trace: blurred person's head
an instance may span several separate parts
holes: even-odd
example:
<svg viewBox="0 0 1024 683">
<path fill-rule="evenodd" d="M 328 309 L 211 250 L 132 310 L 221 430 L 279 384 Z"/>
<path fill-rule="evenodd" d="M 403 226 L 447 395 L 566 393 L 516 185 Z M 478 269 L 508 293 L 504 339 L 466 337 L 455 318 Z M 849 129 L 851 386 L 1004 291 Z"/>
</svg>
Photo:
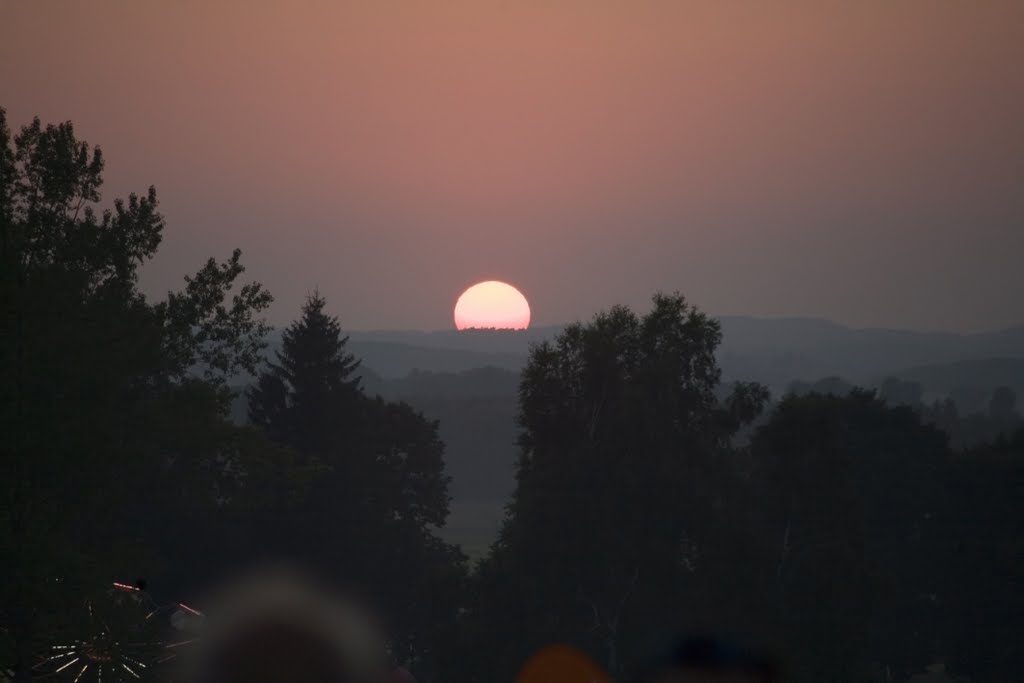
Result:
<svg viewBox="0 0 1024 683">
<path fill-rule="evenodd" d="M 211 607 L 202 642 L 193 655 L 191 680 L 197 683 L 380 683 L 388 668 L 384 641 L 367 614 L 352 603 L 334 596 L 295 575 L 276 572 L 258 575 L 231 585 Z"/>
<path fill-rule="evenodd" d="M 711 638 L 702 637 L 679 639 L 663 650 L 648 664 L 643 677 L 643 683 L 775 683 L 778 679 L 777 666 L 771 658 L 758 654 L 727 641 Z"/>
</svg>

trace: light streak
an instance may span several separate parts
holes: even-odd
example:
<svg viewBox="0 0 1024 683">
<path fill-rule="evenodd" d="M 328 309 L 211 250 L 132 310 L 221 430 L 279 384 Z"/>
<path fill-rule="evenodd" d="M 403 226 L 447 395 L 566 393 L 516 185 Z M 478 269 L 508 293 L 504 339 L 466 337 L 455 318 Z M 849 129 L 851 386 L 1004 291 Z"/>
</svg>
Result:
<svg viewBox="0 0 1024 683">
<path fill-rule="evenodd" d="M 122 655 L 123 658 L 132 663 L 142 668 L 146 668 L 146 665 L 125 655 Z"/>
<path fill-rule="evenodd" d="M 75 659 L 70 661 L 66 663 L 55 671 L 55 673 L 58 673 L 63 670 L 67 668 L 81 659 L 76 657 Z"/>
<path fill-rule="evenodd" d="M 195 642 L 195 638 L 190 640 L 188 640 L 170 644 L 167 645 L 166 648 L 167 649 L 175 648 L 181 646 L 194 642 Z"/>
<path fill-rule="evenodd" d="M 203 616 L 201 612 L 182 603 L 178 603 L 179 607 L 197 616 Z"/>
<path fill-rule="evenodd" d="M 108 683 L 125 683 L 132 680 L 145 680 L 151 669 L 159 670 L 162 665 L 182 654 L 176 649 L 199 641 L 194 637 L 181 641 L 151 640 L 140 642 L 122 642 L 131 638 L 120 622 L 108 621 L 104 605 L 88 598 L 78 604 L 86 606 L 89 617 L 91 636 L 85 639 L 72 639 L 62 644 L 49 646 L 49 654 L 44 650 L 33 671 L 45 666 L 52 676 L 74 683 L 103 683 L 103 668 L 108 667 Z M 105 593 L 112 598 L 114 608 L 136 610 L 134 617 L 137 623 L 153 624 L 162 621 L 167 609 L 179 609 L 198 618 L 206 616 L 201 611 L 182 602 L 158 605 L 142 587 L 116 581 L 106 584 L 113 587 Z M 119 590 L 133 595 L 131 601 L 117 596 Z M 66 677 L 61 676 L 67 670 Z"/>
</svg>

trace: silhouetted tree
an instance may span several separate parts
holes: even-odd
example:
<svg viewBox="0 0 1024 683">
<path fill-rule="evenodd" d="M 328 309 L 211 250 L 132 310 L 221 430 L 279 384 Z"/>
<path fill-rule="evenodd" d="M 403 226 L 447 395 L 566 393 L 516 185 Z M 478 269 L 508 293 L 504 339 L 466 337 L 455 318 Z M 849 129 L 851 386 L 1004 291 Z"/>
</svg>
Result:
<svg viewBox="0 0 1024 683">
<path fill-rule="evenodd" d="M 432 531 L 444 524 L 448 514 L 448 479 L 444 471 L 444 446 L 437 434 L 437 426 L 407 405 L 369 398 L 362 392 L 356 372 L 360 363 L 348 352 L 338 319 L 324 313 L 326 301 L 317 293 L 309 297 L 298 320 L 283 332 L 283 344 L 276 361 L 263 370 L 250 394 L 249 418 L 276 442 L 293 450 L 312 477 L 302 503 L 279 513 L 260 530 L 261 543 L 268 552 L 306 561 L 368 592 L 384 610 L 394 639 L 392 646 L 396 657 L 424 673 L 429 671 L 439 635 L 452 628 L 464 574 L 464 559 L 457 549 L 438 540 Z M 424 600 L 423 595 L 436 595 L 437 601 Z"/>
<path fill-rule="evenodd" d="M 936 653 L 935 635 L 921 626 L 934 619 L 931 597 L 937 591 L 933 561 L 923 539 L 937 508 L 937 472 L 946 455 L 945 436 L 927 425 L 909 408 L 888 408 L 870 392 L 855 391 L 844 397 L 816 394 L 786 397 L 774 410 L 770 420 L 758 430 L 751 445 L 754 461 L 753 483 L 759 490 L 767 553 L 766 566 L 774 577 L 776 602 L 775 623 L 786 631 L 796 680 L 864 681 L 884 674 L 903 676 L 928 663 Z"/>
<path fill-rule="evenodd" d="M 688 305 L 682 297 L 657 295 L 652 310 L 642 317 L 621 306 L 599 315 L 588 325 L 571 325 L 553 342 L 533 347 L 520 387 L 521 452 L 517 465 L 515 493 L 498 541 L 479 570 L 479 600 L 468 623 L 477 632 L 480 675 L 510 676 L 534 647 L 553 641 L 571 642 L 587 648 L 616 673 L 635 653 L 644 630 L 673 622 L 694 596 L 715 539 L 716 461 L 738 427 L 756 416 L 768 393 L 755 385 L 741 385 L 723 405 L 715 397 L 720 372 L 714 356 L 720 340 L 719 324 Z"/>
<path fill-rule="evenodd" d="M 344 348 L 349 338 L 342 336 L 339 320 L 324 313 L 325 300 L 318 292 L 308 297 L 299 319 L 282 333 L 282 349 L 277 352 L 277 363 L 269 363 L 267 369 L 260 374 L 256 386 L 250 391 L 249 419 L 276 440 L 288 443 L 301 452 L 316 454 L 339 444 L 331 441 L 347 430 L 339 428 L 338 420 L 348 420 L 346 427 L 350 432 L 358 422 L 358 406 L 360 395 L 360 378 L 354 375 L 360 363 Z"/>
<path fill-rule="evenodd" d="M 951 456 L 942 471 L 942 499 L 931 528 L 932 542 L 937 549 L 935 567 L 942 582 L 936 592 L 941 636 L 941 652 L 952 670 L 975 681 L 1010 681 L 1024 672 L 1024 654 L 1020 647 L 1020 634 L 1024 629 L 1024 595 L 1020 582 L 1024 572 L 1024 469 L 1024 428 L 1014 434 Z"/>
<path fill-rule="evenodd" d="M 168 559 L 162 533 L 170 527 L 187 534 L 187 519 L 198 507 L 213 510 L 238 473 L 240 436 L 224 421 L 229 395 L 224 378 L 239 370 L 251 370 L 261 354 L 266 327 L 259 315 L 272 299 L 258 284 L 237 285 L 243 270 L 237 250 L 225 263 L 210 260 L 180 291 L 159 302 L 149 303 L 137 288 L 138 269 L 156 253 L 164 226 L 153 187 L 142 197 L 133 194 L 103 211 L 98 210 L 104 160 L 100 150 L 78 140 L 70 123 L 45 126 L 37 119 L 13 136 L 0 109 L 0 305 L 3 311 L 0 332 L 0 491 L 0 564 L 6 568 L 2 586 L 5 656 L 18 680 L 25 676 L 36 638 L 80 598 L 83 586 L 108 581 L 113 573 L 156 567 Z"/>
<path fill-rule="evenodd" d="M 995 388 L 991 395 L 986 409 L 965 413 L 961 412 L 951 397 L 926 409 L 923 413 L 928 421 L 934 424 L 948 434 L 952 446 L 959 449 L 972 449 L 997 440 L 1002 437 L 1007 438 L 1020 428 L 1023 418 L 1015 411 L 1016 395 L 1012 389 L 1004 386 Z"/>
<path fill-rule="evenodd" d="M 996 421 L 1005 423 L 1010 422 L 1019 417 L 1015 412 L 1016 400 L 1016 394 L 1011 388 L 1003 386 L 995 389 L 989 404 L 989 415 Z"/>
<path fill-rule="evenodd" d="M 987 388 L 982 386 L 973 385 L 971 386 L 957 386 L 952 389 L 949 396 L 956 405 L 959 413 L 963 416 L 986 410 L 989 401 L 991 397 L 991 388 Z"/>
<path fill-rule="evenodd" d="M 325 299 L 314 293 L 303 306 L 301 318 L 284 331 L 279 359 L 262 372 L 250 394 L 249 418 L 276 441 L 291 447 L 319 471 L 309 504 L 320 507 L 316 511 L 349 522 L 348 529 L 341 525 L 332 532 L 336 541 L 319 548 L 318 553 L 343 552 L 343 565 L 351 565 L 350 553 L 339 540 L 345 535 L 397 518 L 408 519 L 419 528 L 443 524 L 448 511 L 447 480 L 444 474 L 443 448 L 435 426 L 403 404 L 390 404 L 365 397 L 354 374 L 360 363 L 346 350 L 347 337 L 343 337 L 338 319 L 324 314 Z M 294 528 L 286 531 L 286 539 L 297 540 Z M 309 549 L 321 544 L 300 542 Z"/>
<path fill-rule="evenodd" d="M 926 423 L 931 424 L 941 431 L 951 436 L 953 435 L 955 426 L 959 418 L 959 414 L 956 405 L 952 399 L 948 397 L 942 400 L 936 400 L 930 405 L 921 409 L 922 418 Z"/>
<path fill-rule="evenodd" d="M 918 407 L 922 404 L 923 389 L 919 383 L 910 381 L 901 380 L 894 377 L 885 378 L 879 391 L 879 397 L 887 404 L 893 406 L 902 406 Z"/>
</svg>

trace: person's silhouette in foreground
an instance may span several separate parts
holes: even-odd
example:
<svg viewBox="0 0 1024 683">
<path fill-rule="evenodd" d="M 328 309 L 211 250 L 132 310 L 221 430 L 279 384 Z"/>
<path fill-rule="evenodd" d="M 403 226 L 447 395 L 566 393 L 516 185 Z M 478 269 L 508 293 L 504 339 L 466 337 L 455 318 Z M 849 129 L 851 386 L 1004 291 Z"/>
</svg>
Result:
<svg viewBox="0 0 1024 683">
<path fill-rule="evenodd" d="M 664 650 L 650 662 L 642 678 L 644 683 L 776 683 L 780 680 L 777 665 L 772 659 L 750 651 L 730 642 L 713 638 L 702 637 L 680 639 Z"/>
<path fill-rule="evenodd" d="M 290 576 L 266 575 L 237 584 L 228 590 L 213 610 L 202 639 L 190 662 L 191 669 L 184 678 L 192 683 L 386 683 L 397 675 L 388 668 L 384 641 L 374 629 L 372 620 L 353 606 Z"/>
</svg>

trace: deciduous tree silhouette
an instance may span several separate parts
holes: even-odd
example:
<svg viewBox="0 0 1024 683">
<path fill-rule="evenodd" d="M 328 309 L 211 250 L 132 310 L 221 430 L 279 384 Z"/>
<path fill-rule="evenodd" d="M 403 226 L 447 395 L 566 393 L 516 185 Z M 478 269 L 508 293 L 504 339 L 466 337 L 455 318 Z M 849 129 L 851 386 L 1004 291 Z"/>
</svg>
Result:
<svg viewBox="0 0 1024 683">
<path fill-rule="evenodd" d="M 742 385 L 723 405 L 715 397 L 720 374 L 714 353 L 720 341 L 719 324 L 690 306 L 680 295 L 657 295 L 652 310 L 642 317 L 621 306 L 599 315 L 590 323 L 571 325 L 554 341 L 533 348 L 520 387 L 521 454 L 517 466 L 517 486 L 499 539 L 480 569 L 480 592 L 474 624 L 485 640 L 480 646 L 498 677 L 511 673 L 535 645 L 563 640 L 584 646 L 614 673 L 637 651 L 639 635 L 654 624 L 670 624 L 691 599 L 715 540 L 716 464 L 736 430 L 758 413 L 768 393 L 756 385 Z"/>
<path fill-rule="evenodd" d="M 787 397 L 774 410 L 769 421 L 757 431 L 752 444 L 754 468 L 752 481 L 758 492 L 766 566 L 771 566 L 777 603 L 773 620 L 793 649 L 796 680 L 862 681 L 887 670 L 903 675 L 927 664 L 934 651 L 934 634 L 920 628 L 933 617 L 930 596 L 936 592 L 933 556 L 923 540 L 937 510 L 937 473 L 946 455 L 946 436 L 924 424 L 910 408 L 889 408 L 871 392 L 855 391 L 845 396 L 811 394 Z"/>
<path fill-rule="evenodd" d="M 224 421 L 229 395 L 224 378 L 239 369 L 252 369 L 262 350 L 265 326 L 259 314 L 272 300 L 259 284 L 238 285 L 243 270 L 237 250 L 225 263 L 210 261 L 177 293 L 151 304 L 137 288 L 138 269 L 156 254 L 164 228 L 155 190 L 114 201 L 112 208 L 99 209 L 104 159 L 99 149 L 77 139 L 72 123 L 45 126 L 37 119 L 13 136 L 0 109 L 0 386 L 2 514 L 0 521 L 0 563 L 6 568 L 2 586 L 4 634 L 16 680 L 24 677 L 35 639 L 79 598 L 82 586 L 126 570 L 134 574 L 167 558 L 166 528 L 188 534 L 188 520 L 200 506 L 206 513 L 215 508 L 238 471 L 240 433 Z"/>
</svg>

